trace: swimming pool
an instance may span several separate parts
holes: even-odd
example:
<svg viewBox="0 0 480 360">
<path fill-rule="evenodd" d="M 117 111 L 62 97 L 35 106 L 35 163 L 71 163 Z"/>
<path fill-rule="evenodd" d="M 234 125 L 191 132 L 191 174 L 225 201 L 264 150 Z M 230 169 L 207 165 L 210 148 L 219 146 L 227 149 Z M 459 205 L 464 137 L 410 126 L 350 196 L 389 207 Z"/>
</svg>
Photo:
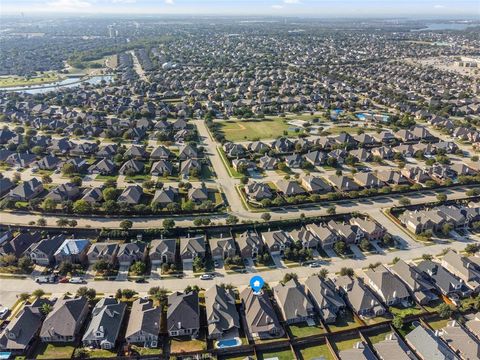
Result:
<svg viewBox="0 0 480 360">
<path fill-rule="evenodd" d="M 241 345 L 241 340 L 238 338 L 234 338 L 230 339 L 227 339 L 219 340 L 216 345 L 217 348 L 226 348 L 233 347 Z"/>
</svg>

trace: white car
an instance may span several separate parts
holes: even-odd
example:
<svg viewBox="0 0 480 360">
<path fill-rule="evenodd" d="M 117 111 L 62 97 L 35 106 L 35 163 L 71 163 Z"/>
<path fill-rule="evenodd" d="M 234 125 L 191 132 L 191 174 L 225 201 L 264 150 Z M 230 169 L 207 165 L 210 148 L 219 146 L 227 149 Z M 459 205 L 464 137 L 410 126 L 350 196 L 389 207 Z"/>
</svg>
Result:
<svg viewBox="0 0 480 360">
<path fill-rule="evenodd" d="M 55 277 L 52 275 L 48 275 L 50 276 L 40 276 L 36 278 L 35 277 L 35 282 L 40 283 L 54 283 L 55 281 Z"/>
<path fill-rule="evenodd" d="M 0 307 L 0 319 L 2 319 L 3 320 L 9 312 L 9 308 L 7 307 Z"/>
<path fill-rule="evenodd" d="M 308 265 L 310 266 L 308 267 L 312 268 L 316 268 L 321 267 L 321 264 L 318 262 L 314 262 Z"/>
<path fill-rule="evenodd" d="M 200 280 L 211 280 L 215 277 L 213 275 L 209 274 L 204 274 L 200 276 Z"/>
<path fill-rule="evenodd" d="M 81 284 L 85 282 L 81 277 L 72 277 L 69 281 L 69 283 L 76 284 Z"/>
</svg>

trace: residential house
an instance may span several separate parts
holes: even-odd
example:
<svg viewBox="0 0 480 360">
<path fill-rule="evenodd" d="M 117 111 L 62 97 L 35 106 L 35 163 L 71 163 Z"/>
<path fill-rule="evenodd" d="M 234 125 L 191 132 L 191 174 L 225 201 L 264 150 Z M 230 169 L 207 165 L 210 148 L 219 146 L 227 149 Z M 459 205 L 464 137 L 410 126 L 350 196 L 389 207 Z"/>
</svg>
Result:
<svg viewBox="0 0 480 360">
<path fill-rule="evenodd" d="M 362 341 L 358 341 L 360 342 L 355 343 L 352 349 L 347 349 L 339 351 L 339 355 L 342 360 L 377 360 L 377 358 L 368 345 Z"/>
<path fill-rule="evenodd" d="M 263 241 L 271 255 L 283 255 L 284 251 L 292 244 L 292 240 L 289 234 L 283 230 L 272 231 L 262 232 L 261 236 Z"/>
<path fill-rule="evenodd" d="M 133 302 L 125 335 L 125 339 L 128 344 L 135 344 L 145 347 L 157 348 L 161 323 L 162 308 L 158 306 L 154 306 L 152 300 L 144 298 L 139 298 Z"/>
<path fill-rule="evenodd" d="M 388 360 L 392 359 L 397 360 L 417 360 L 417 358 L 404 342 L 404 341 L 393 332 L 386 335 L 385 339 L 379 342 L 373 344 L 374 349 L 378 356 L 380 360 Z"/>
<path fill-rule="evenodd" d="M 422 305 L 425 305 L 438 299 L 438 296 L 434 293 L 435 287 L 433 283 L 417 269 L 414 265 L 410 265 L 403 260 L 400 259 L 389 269 L 395 274 L 404 282 L 415 300 Z"/>
<path fill-rule="evenodd" d="M 459 254 L 452 250 L 449 250 L 443 257 L 441 261 L 442 266 L 451 273 L 453 274 L 463 281 L 473 292 L 478 292 L 480 288 L 480 271 L 476 264 L 467 257 Z"/>
<path fill-rule="evenodd" d="M 38 196 L 44 190 L 43 185 L 38 179 L 32 178 L 31 180 L 25 181 L 18 185 L 10 191 L 8 195 L 8 199 L 14 201 L 28 201 Z"/>
<path fill-rule="evenodd" d="M 306 161 L 314 166 L 319 166 L 325 164 L 327 157 L 326 153 L 321 151 L 315 150 L 307 153 L 303 155 L 303 157 Z"/>
<path fill-rule="evenodd" d="M 56 301 L 51 312 L 47 316 L 44 321 L 39 335 L 42 342 L 51 343 L 65 343 L 72 342 L 76 340 L 85 321 L 89 311 L 88 304 L 88 299 L 84 297 L 79 297 L 73 298 L 63 297 Z"/>
<path fill-rule="evenodd" d="M 87 252 L 91 242 L 87 239 L 66 239 L 55 252 L 54 255 L 56 263 L 58 264 L 62 262 L 77 263 L 81 264 L 87 262 Z"/>
<path fill-rule="evenodd" d="M 205 291 L 205 300 L 208 328 L 208 339 L 230 339 L 238 337 L 240 326 L 240 321 L 236 306 L 235 295 L 233 290 L 222 287 L 218 285 L 215 285 Z"/>
<path fill-rule="evenodd" d="M 245 317 L 245 322 L 247 326 L 247 337 L 254 339 L 271 339 L 283 336 L 284 332 L 282 326 L 281 326 L 270 298 L 266 292 L 255 293 L 249 286 L 240 293 L 240 298 L 242 302 L 243 313 Z"/>
<path fill-rule="evenodd" d="M 245 259 L 246 258 L 251 258 L 255 259 L 259 255 L 263 254 L 263 244 L 262 240 L 258 234 L 254 231 L 250 230 L 246 230 L 246 231 L 242 233 L 236 237 L 236 241 L 238 245 L 241 257 Z"/>
<path fill-rule="evenodd" d="M 335 323 L 338 314 L 342 313 L 346 306 L 345 302 L 341 295 L 338 293 L 332 280 L 322 278 L 317 275 L 311 275 L 305 282 L 306 291 L 313 303 L 317 312 L 319 312 L 324 322 L 327 324 Z"/>
<path fill-rule="evenodd" d="M 322 224 L 317 224 L 311 223 L 313 224 L 307 224 L 306 227 L 311 233 L 313 233 L 318 240 L 320 246 L 324 249 L 331 249 L 336 241 L 337 241 L 337 237 L 336 233 L 332 231 L 329 227 L 325 226 Z"/>
<path fill-rule="evenodd" d="M 363 233 L 361 229 L 357 226 L 353 226 L 347 223 L 341 223 L 331 220 L 326 225 L 335 233 L 338 240 L 342 240 L 347 244 L 359 243 L 357 242 L 363 237 Z"/>
<path fill-rule="evenodd" d="M 299 229 L 297 229 L 290 232 L 290 236 L 294 242 L 299 242 L 301 243 L 303 248 L 306 249 L 314 249 L 318 248 L 319 242 L 314 233 L 310 232 L 306 227 L 302 227 Z"/>
<path fill-rule="evenodd" d="M 302 285 L 298 283 L 295 279 L 292 279 L 284 284 L 279 284 L 272 289 L 273 291 L 274 297 L 284 321 L 288 324 L 292 324 L 311 321 L 314 316 L 314 308 L 305 291 Z"/>
<path fill-rule="evenodd" d="M 156 266 L 164 264 L 174 264 L 176 257 L 176 239 L 155 239 L 150 242 L 149 256 L 150 258 L 151 264 Z"/>
<path fill-rule="evenodd" d="M 418 324 L 412 331 L 405 336 L 405 339 L 408 344 L 422 360 L 460 360 L 437 335 L 435 332 Z"/>
<path fill-rule="evenodd" d="M 210 248 L 213 259 L 225 259 L 228 257 L 234 257 L 236 254 L 236 248 L 235 241 L 230 237 L 224 237 L 226 238 L 220 237 L 222 238 L 211 238 L 209 241 Z"/>
<path fill-rule="evenodd" d="M 46 303 L 50 305 L 50 301 L 45 299 L 37 299 L 31 304 L 25 305 L 11 321 L 6 324 L 2 332 L 0 332 L 0 351 L 10 353 L 18 356 L 27 354 L 35 343 L 38 338 L 38 335 L 41 328 L 44 317 L 43 313 L 41 311 L 41 306 Z"/>
<path fill-rule="evenodd" d="M 333 186 L 339 190 L 345 192 L 359 190 L 359 185 L 351 178 L 341 175 L 342 176 L 332 175 L 327 178 L 327 179 L 332 185 Z"/>
<path fill-rule="evenodd" d="M 409 183 L 408 179 L 404 176 L 402 175 L 400 171 L 392 170 L 383 170 L 385 171 L 380 171 L 376 173 L 378 179 L 381 181 L 391 185 L 404 185 L 409 184 Z"/>
<path fill-rule="evenodd" d="M 380 265 L 374 268 L 370 268 L 365 271 L 365 275 L 367 283 L 376 293 L 387 306 L 399 306 L 406 307 L 410 305 L 410 294 L 407 288 L 401 280 L 393 275 L 384 265 Z"/>
<path fill-rule="evenodd" d="M 361 186 L 367 188 L 379 188 L 385 185 L 382 181 L 377 178 L 373 173 L 368 172 L 356 172 L 353 177 L 355 182 Z"/>
<path fill-rule="evenodd" d="M 88 173 L 91 174 L 110 175 L 114 173 L 116 169 L 116 166 L 112 160 L 107 158 L 105 158 L 100 160 L 96 163 L 92 165 L 88 168 Z"/>
<path fill-rule="evenodd" d="M 123 164 L 119 170 L 119 174 L 122 175 L 131 175 L 140 174 L 144 172 L 144 168 L 145 166 L 143 162 L 138 160 L 130 159 Z"/>
<path fill-rule="evenodd" d="M 25 254 L 30 257 L 31 261 L 36 264 L 44 266 L 48 266 L 53 264 L 55 260 L 54 254 L 63 243 L 65 240 L 65 235 L 55 235 L 41 240 L 41 241 L 33 243 L 26 251 Z"/>
<path fill-rule="evenodd" d="M 362 236 L 371 241 L 382 240 L 386 233 L 386 229 L 378 224 L 378 223 L 368 218 L 363 219 L 359 217 L 355 217 L 350 220 L 350 224 L 358 226 L 362 232 Z"/>
<path fill-rule="evenodd" d="M 425 260 L 420 263 L 417 266 L 418 271 L 420 271 L 422 275 L 428 278 L 436 287 L 442 294 L 448 297 L 452 300 L 456 301 L 460 297 L 468 295 L 471 291 L 464 285 L 462 281 L 449 272 L 443 267 L 439 264 L 429 260 Z"/>
<path fill-rule="evenodd" d="M 80 188 L 76 184 L 70 183 L 64 183 L 66 184 L 61 184 L 52 189 L 46 196 L 46 198 L 50 199 L 56 202 L 73 201 L 79 197 L 80 193 Z"/>
<path fill-rule="evenodd" d="M 462 326 L 455 320 L 448 322 L 446 326 L 442 328 L 438 331 L 438 335 L 455 353 L 463 359 L 468 359 L 470 360 L 479 359 L 480 353 L 480 342 Z"/>
<path fill-rule="evenodd" d="M 202 183 L 202 185 L 200 186 L 193 187 L 188 190 L 188 199 L 198 204 L 208 200 L 209 199 L 208 190 L 206 186 Z"/>
<path fill-rule="evenodd" d="M 1 243 L 0 248 L 0 255 L 13 255 L 17 258 L 21 257 L 27 249 L 29 249 L 31 245 L 40 241 L 42 237 L 40 232 L 21 232 L 10 240 L 6 240 Z"/>
<path fill-rule="evenodd" d="M 246 185 L 244 189 L 246 194 L 248 198 L 256 201 L 260 201 L 264 199 L 270 199 L 274 196 L 268 184 L 263 183 L 251 181 Z"/>
<path fill-rule="evenodd" d="M 117 256 L 118 263 L 122 266 L 129 266 L 138 261 L 145 261 L 146 255 L 146 247 L 145 243 L 141 242 L 132 242 L 130 243 L 123 243 L 119 245 Z"/>
<path fill-rule="evenodd" d="M 385 313 L 385 309 L 372 293 L 359 278 L 346 276 L 340 276 L 334 279 L 335 284 L 341 292 L 349 305 L 357 314 L 359 316 L 363 318 L 370 318 L 383 315 Z"/>
<path fill-rule="evenodd" d="M 194 291 L 186 293 L 175 292 L 168 296 L 167 323 L 167 329 L 169 336 L 173 337 L 180 336 L 186 336 L 197 337 L 200 329 L 200 314 L 198 293 Z"/>
<path fill-rule="evenodd" d="M 180 255 L 183 261 L 192 261 L 196 257 L 204 258 L 206 250 L 205 239 L 203 235 L 192 237 L 184 237 L 180 238 Z"/>
<path fill-rule="evenodd" d="M 87 251 L 87 256 L 89 264 L 94 264 L 99 261 L 104 261 L 112 265 L 116 262 L 118 250 L 119 250 L 119 244 L 115 242 L 96 242 L 90 247 L 88 253 Z"/>
<path fill-rule="evenodd" d="M 82 339 L 82 343 L 84 347 L 90 347 L 110 350 L 115 348 L 119 337 L 127 305 L 123 302 L 121 302 L 114 298 L 106 297 L 108 298 L 102 298 L 95 306 L 92 311 L 92 319 L 86 330 Z"/>
<path fill-rule="evenodd" d="M 161 189 L 156 190 L 154 196 L 152 200 L 152 204 L 158 204 L 159 207 L 164 208 L 168 205 L 176 202 L 179 193 L 178 188 L 175 188 L 171 186 L 165 186 Z"/>
<path fill-rule="evenodd" d="M 277 158 L 266 155 L 262 156 L 264 157 L 259 158 L 259 163 L 258 167 L 261 169 L 266 170 L 274 170 L 277 166 L 279 162 L 279 161 Z"/>
<path fill-rule="evenodd" d="M 276 182 L 276 185 L 280 193 L 281 193 L 286 196 L 289 196 L 302 195 L 306 193 L 305 189 L 302 188 L 297 181 L 281 179 Z"/>
<path fill-rule="evenodd" d="M 117 199 L 118 204 L 119 203 L 124 203 L 134 205 L 139 204 L 141 198 L 143 194 L 143 190 L 141 186 L 139 185 L 130 185 L 125 188 L 122 192 Z"/>
<path fill-rule="evenodd" d="M 174 170 L 173 164 L 168 160 L 163 160 L 163 159 L 157 161 L 153 163 L 150 172 L 150 174 L 154 176 L 170 176 L 173 174 Z"/>
<path fill-rule="evenodd" d="M 312 175 L 304 175 L 301 180 L 301 184 L 308 192 L 315 193 L 326 193 L 331 191 L 332 187 L 328 184 L 320 177 Z"/>
<path fill-rule="evenodd" d="M 8 178 L 0 178 L 0 197 L 2 197 L 15 187 L 15 184 Z"/>
</svg>

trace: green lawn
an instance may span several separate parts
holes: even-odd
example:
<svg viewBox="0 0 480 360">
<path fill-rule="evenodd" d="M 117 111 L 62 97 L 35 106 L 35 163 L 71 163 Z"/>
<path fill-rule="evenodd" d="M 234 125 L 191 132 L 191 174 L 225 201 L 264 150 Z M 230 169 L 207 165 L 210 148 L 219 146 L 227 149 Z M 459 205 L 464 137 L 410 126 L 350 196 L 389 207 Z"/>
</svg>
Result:
<svg viewBox="0 0 480 360">
<path fill-rule="evenodd" d="M 374 344 L 375 344 L 385 340 L 386 336 L 392 332 L 390 331 L 386 331 L 373 335 L 367 335 L 367 337 L 373 345 Z"/>
<path fill-rule="evenodd" d="M 192 340 L 185 340 L 177 338 L 171 340 L 170 349 L 171 352 L 174 353 L 186 352 L 195 351 L 200 351 L 204 349 L 206 349 L 207 344 L 203 341 L 198 339 Z"/>
<path fill-rule="evenodd" d="M 315 326 L 309 326 L 304 322 L 297 324 L 288 326 L 293 338 L 301 338 L 325 333 L 326 329 L 323 327 L 321 325 L 317 320 Z"/>
<path fill-rule="evenodd" d="M 294 358 L 294 354 L 292 354 L 291 350 L 287 349 L 288 350 L 280 351 L 282 352 L 274 351 L 270 352 L 258 353 L 258 359 L 260 360 L 264 360 L 272 358 L 276 358 L 279 360 L 293 360 Z"/>
<path fill-rule="evenodd" d="M 50 344 L 40 343 L 38 346 L 34 357 L 37 359 L 70 359 L 72 356 L 75 349 L 74 345 L 70 343 L 64 345 L 58 344 Z"/>
<path fill-rule="evenodd" d="M 112 351 L 101 349 L 87 349 L 90 358 L 110 358 L 118 356 L 116 355 L 118 354 L 114 351 Z"/>
<path fill-rule="evenodd" d="M 367 325 L 373 325 L 388 321 L 392 319 L 392 316 L 388 315 L 384 315 L 382 316 L 378 316 L 373 318 L 367 319 L 364 320 Z"/>
<path fill-rule="evenodd" d="M 357 342 L 358 342 L 362 340 L 358 337 L 359 338 L 355 338 L 338 342 L 332 341 L 332 346 L 337 349 L 338 352 L 345 350 L 347 350 L 352 349 Z"/>
<path fill-rule="evenodd" d="M 444 304 L 444 301 L 440 299 L 438 299 L 438 300 L 430 302 L 429 304 L 424 306 L 425 309 L 429 312 L 436 312 L 438 309 L 440 305 Z"/>
<path fill-rule="evenodd" d="M 345 313 L 342 315 L 337 317 L 336 322 L 333 324 L 329 324 L 328 327 L 330 332 L 336 332 L 354 328 L 358 327 L 362 325 L 354 316 L 352 312 L 348 309 L 346 309 Z"/>
<path fill-rule="evenodd" d="M 117 181 L 118 177 L 118 175 L 97 175 L 95 179 L 95 180 L 102 181 L 109 181 L 107 180 Z"/>
<path fill-rule="evenodd" d="M 397 315 L 405 317 L 405 316 L 416 315 L 423 313 L 424 311 L 418 306 L 406 308 L 394 307 L 396 306 L 392 306 L 388 308 L 390 309 L 389 310 L 394 316 Z"/>
<path fill-rule="evenodd" d="M 226 140 L 234 142 L 243 141 L 253 141 L 261 139 L 273 139 L 284 135 L 285 130 L 290 135 L 298 134 L 294 131 L 290 131 L 287 129 L 291 126 L 287 124 L 288 120 L 280 117 L 266 117 L 265 119 L 245 120 L 236 120 L 234 119 L 218 122 L 217 123 L 225 136 Z"/>
<path fill-rule="evenodd" d="M 0 78 L 0 87 L 28 86 L 36 85 L 53 82 L 63 79 L 61 76 L 53 72 L 46 72 L 48 73 L 40 74 L 36 77 L 28 78 L 17 76 L 4 77 Z"/>
<path fill-rule="evenodd" d="M 315 346 L 310 346 L 306 348 L 303 348 L 299 349 L 301 355 L 301 359 L 304 360 L 311 360 L 321 358 L 322 356 L 327 360 L 334 360 L 334 357 L 326 344 Z"/>
<path fill-rule="evenodd" d="M 229 173 L 230 176 L 236 178 L 240 178 L 243 176 L 242 174 L 237 172 L 231 165 L 230 161 L 228 160 L 226 155 L 224 151 L 221 147 L 217 147 L 217 150 L 219 154 L 224 165 Z"/>
<path fill-rule="evenodd" d="M 436 318 L 428 322 L 427 320 L 427 322 L 432 329 L 437 330 L 442 328 L 446 326 L 449 321 L 451 321 L 451 319 L 450 318 L 444 319 L 440 318 Z"/>
</svg>

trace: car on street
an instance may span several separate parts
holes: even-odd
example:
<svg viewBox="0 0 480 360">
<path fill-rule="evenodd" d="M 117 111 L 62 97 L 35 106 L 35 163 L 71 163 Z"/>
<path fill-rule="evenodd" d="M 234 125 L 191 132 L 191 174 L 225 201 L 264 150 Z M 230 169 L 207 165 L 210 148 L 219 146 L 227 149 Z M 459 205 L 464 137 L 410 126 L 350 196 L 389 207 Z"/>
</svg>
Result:
<svg viewBox="0 0 480 360">
<path fill-rule="evenodd" d="M 82 284 L 86 281 L 83 278 L 79 277 L 72 277 L 69 281 L 69 283 L 76 284 Z"/>
<path fill-rule="evenodd" d="M 321 267 L 321 264 L 318 262 L 312 262 L 314 263 L 310 263 L 309 266 L 311 268 L 317 268 Z"/>
<path fill-rule="evenodd" d="M 147 283 L 146 279 L 142 278 L 141 279 L 137 279 L 136 278 L 135 283 Z"/>
<path fill-rule="evenodd" d="M 35 282 L 40 283 L 38 284 L 45 283 L 54 283 L 56 279 L 56 276 L 54 275 L 50 275 L 46 276 L 40 276 L 36 278 L 35 277 Z"/>
<path fill-rule="evenodd" d="M 200 276 L 200 280 L 211 280 L 215 277 L 213 275 L 209 274 L 204 274 Z"/>
<path fill-rule="evenodd" d="M 9 308 L 7 307 L 0 307 L 0 318 L 1 320 L 5 319 L 9 312 Z"/>
</svg>

